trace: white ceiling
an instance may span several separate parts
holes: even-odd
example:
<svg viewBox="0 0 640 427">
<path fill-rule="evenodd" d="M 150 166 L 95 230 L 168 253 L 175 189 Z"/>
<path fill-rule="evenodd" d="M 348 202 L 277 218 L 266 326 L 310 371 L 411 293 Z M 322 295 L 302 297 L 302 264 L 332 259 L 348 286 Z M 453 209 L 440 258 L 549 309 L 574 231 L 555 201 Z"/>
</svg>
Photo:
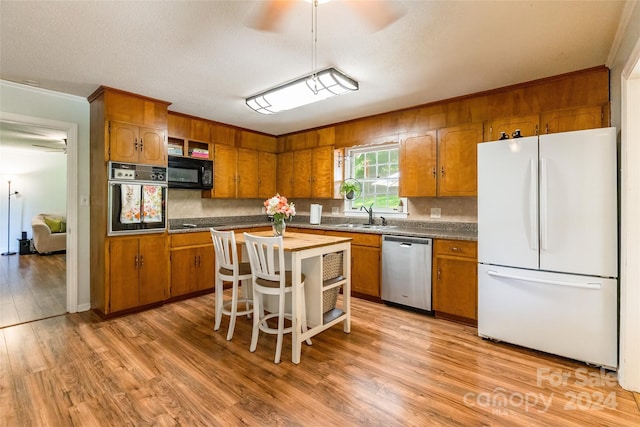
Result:
<svg viewBox="0 0 640 427">
<path fill-rule="evenodd" d="M 375 32 L 342 0 L 319 5 L 318 22 L 317 69 L 335 66 L 359 82 L 361 90 L 297 109 L 266 116 L 250 110 L 244 103 L 245 97 L 311 72 L 311 5 L 301 0 L 288 13 L 278 32 L 258 31 L 247 24 L 261 11 L 261 1 L 99 1 L 50 2 L 46 1 L 0 1 L 0 78 L 18 82 L 34 80 L 43 88 L 87 97 L 101 84 L 172 102 L 169 109 L 275 135 L 306 129 L 605 64 L 614 40 L 624 6 L 624 1 L 394 1 L 403 13 L 400 19 Z M 378 8 L 377 1 L 369 1 L 369 8 Z"/>
</svg>

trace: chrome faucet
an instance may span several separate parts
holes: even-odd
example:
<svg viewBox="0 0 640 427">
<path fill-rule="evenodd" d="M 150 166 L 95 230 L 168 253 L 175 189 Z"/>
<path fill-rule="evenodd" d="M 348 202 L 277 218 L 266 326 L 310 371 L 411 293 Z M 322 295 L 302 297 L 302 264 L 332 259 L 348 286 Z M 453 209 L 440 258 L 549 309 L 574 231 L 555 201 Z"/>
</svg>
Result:
<svg viewBox="0 0 640 427">
<path fill-rule="evenodd" d="M 360 209 L 360 210 L 364 210 L 363 209 L 367 212 L 369 217 L 367 225 L 372 225 L 374 224 L 373 215 L 373 202 L 368 209 L 363 204 Z"/>
</svg>

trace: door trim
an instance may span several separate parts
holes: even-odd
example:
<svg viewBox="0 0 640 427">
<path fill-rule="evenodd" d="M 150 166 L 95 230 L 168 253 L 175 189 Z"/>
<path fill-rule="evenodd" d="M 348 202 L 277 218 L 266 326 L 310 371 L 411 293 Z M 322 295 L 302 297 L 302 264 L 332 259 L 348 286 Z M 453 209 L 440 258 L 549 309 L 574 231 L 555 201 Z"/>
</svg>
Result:
<svg viewBox="0 0 640 427">
<path fill-rule="evenodd" d="M 77 153 L 78 139 L 78 124 L 4 112 L 0 111 L 0 122 L 10 122 L 28 125 L 33 125 L 66 131 L 67 135 L 67 198 L 66 202 L 67 212 L 67 246 L 66 269 L 66 310 L 70 313 L 78 312 L 78 277 L 77 258 L 78 236 L 77 204 L 78 196 L 77 183 L 78 159 Z"/>
</svg>

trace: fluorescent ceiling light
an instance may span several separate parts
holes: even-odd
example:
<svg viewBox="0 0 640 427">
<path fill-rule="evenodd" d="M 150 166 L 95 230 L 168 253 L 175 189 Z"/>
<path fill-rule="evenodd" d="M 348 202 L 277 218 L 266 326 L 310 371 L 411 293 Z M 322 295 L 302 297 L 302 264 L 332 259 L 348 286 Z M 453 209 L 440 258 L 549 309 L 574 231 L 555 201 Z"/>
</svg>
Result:
<svg viewBox="0 0 640 427">
<path fill-rule="evenodd" d="M 246 104 L 255 111 L 264 114 L 271 114 L 291 109 L 329 98 L 330 97 L 358 90 L 358 83 L 334 68 L 328 68 L 265 91 L 246 99 Z"/>
</svg>

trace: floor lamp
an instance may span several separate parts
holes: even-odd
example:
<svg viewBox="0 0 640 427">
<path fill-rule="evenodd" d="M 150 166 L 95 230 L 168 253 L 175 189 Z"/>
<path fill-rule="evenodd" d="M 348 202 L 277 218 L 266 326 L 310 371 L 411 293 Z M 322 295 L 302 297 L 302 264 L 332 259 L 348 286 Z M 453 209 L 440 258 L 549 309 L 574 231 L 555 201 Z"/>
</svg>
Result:
<svg viewBox="0 0 640 427">
<path fill-rule="evenodd" d="M 11 192 L 11 180 L 8 180 L 8 208 L 7 231 L 7 251 L 1 254 L 3 256 L 15 255 L 17 253 L 15 252 L 11 252 L 10 249 L 10 223 L 11 201 L 11 196 L 19 194 L 18 193 L 18 191 Z"/>
</svg>

